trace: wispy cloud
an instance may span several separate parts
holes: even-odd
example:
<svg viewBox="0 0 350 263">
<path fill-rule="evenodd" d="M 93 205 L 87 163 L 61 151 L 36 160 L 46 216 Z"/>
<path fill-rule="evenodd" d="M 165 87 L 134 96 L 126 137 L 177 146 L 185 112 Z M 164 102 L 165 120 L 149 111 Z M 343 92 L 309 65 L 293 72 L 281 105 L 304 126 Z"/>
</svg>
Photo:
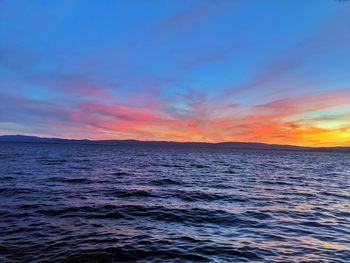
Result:
<svg viewBox="0 0 350 263">
<path fill-rule="evenodd" d="M 336 17 L 332 17 L 329 21 L 326 21 L 324 25 L 320 26 L 319 30 L 297 44 L 289 48 L 266 64 L 259 67 L 256 75 L 243 84 L 237 87 L 232 87 L 226 92 L 225 96 L 232 94 L 236 94 L 240 92 L 256 92 L 260 89 L 270 90 L 270 92 L 274 90 L 299 89 L 299 91 L 305 88 L 306 85 L 302 85 L 291 87 L 287 82 L 295 83 L 295 78 L 310 86 L 322 84 L 320 80 L 321 76 L 315 79 L 311 79 L 305 74 L 301 76 L 298 71 L 303 70 L 309 63 L 320 63 L 312 61 L 317 57 L 322 56 L 330 52 L 342 50 L 344 54 L 349 55 L 348 47 L 350 44 L 350 36 L 348 24 L 350 23 L 350 13 L 349 9 L 344 9 L 344 11 Z M 314 64 L 314 68 L 320 65 Z"/>
<path fill-rule="evenodd" d="M 239 1 L 233 1 L 223 0 L 211 1 L 203 0 L 200 5 L 191 8 L 187 10 L 168 19 L 162 24 L 161 29 L 165 31 L 176 29 L 183 29 L 191 26 L 215 14 L 226 7 L 234 4 L 238 5 Z"/>
</svg>

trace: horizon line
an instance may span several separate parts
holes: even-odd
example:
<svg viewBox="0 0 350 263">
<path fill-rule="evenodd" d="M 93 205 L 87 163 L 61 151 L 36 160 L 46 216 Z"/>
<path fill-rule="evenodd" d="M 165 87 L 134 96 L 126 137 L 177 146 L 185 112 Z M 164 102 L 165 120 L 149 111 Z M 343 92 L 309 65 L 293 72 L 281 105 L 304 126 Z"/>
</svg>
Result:
<svg viewBox="0 0 350 263">
<path fill-rule="evenodd" d="M 20 134 L 1 134 L 0 138 L 6 136 L 30 137 L 34 137 L 40 139 L 57 139 L 61 140 L 82 141 L 98 142 L 109 141 L 130 141 L 141 142 L 168 143 L 175 143 L 184 144 L 197 143 L 214 145 L 218 144 L 231 143 L 252 144 L 256 144 L 274 146 L 297 147 L 301 148 L 318 149 L 342 148 L 350 148 L 350 145 L 322 146 L 308 146 L 289 144 L 275 144 L 260 142 L 255 142 L 233 141 L 210 142 L 200 141 L 179 141 L 157 140 L 151 140 L 127 139 L 92 139 L 84 138 L 78 139 L 74 138 L 54 137 L 50 137 L 34 135 Z"/>
</svg>

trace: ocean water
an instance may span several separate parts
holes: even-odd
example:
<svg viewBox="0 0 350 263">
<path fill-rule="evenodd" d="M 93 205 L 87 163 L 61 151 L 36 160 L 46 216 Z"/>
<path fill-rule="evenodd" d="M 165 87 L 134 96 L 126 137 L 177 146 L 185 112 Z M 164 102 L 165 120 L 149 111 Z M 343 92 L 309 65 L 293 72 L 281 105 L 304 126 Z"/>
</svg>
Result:
<svg viewBox="0 0 350 263">
<path fill-rule="evenodd" d="M 216 262 L 350 262 L 350 154 L 305 152 L 271 151 L 161 147 L 35 144 L 15 143 L 0 143 L 0 262 Z"/>
</svg>

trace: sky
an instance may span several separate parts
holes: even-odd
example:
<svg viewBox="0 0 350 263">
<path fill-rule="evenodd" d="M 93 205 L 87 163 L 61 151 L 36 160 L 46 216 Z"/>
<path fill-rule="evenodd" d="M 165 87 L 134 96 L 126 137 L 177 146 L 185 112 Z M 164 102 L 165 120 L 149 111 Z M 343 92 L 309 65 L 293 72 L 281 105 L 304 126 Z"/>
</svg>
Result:
<svg viewBox="0 0 350 263">
<path fill-rule="evenodd" d="M 312 146 L 350 146 L 350 1 L 328 0 L 163 0 L 0 0 L 0 134 L 22 134 L 48 137 L 102 139 L 123 139 L 214 142 L 233 141 Z"/>
</svg>

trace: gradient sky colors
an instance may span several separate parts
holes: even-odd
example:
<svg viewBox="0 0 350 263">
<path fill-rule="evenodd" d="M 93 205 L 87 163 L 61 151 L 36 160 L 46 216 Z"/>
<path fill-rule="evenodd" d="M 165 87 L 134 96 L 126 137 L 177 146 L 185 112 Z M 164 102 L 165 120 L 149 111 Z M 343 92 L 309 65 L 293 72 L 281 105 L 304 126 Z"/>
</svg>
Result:
<svg viewBox="0 0 350 263">
<path fill-rule="evenodd" d="M 222 141 L 241 141 L 316 146 L 350 145 L 350 1 L 322 0 L 297 1 L 259 0 L 185 0 L 127 0 L 121 1 L 55 0 L 2 0 L 0 4 L 0 134 L 22 134 L 69 138 L 160 140 L 217 142 Z"/>
</svg>

